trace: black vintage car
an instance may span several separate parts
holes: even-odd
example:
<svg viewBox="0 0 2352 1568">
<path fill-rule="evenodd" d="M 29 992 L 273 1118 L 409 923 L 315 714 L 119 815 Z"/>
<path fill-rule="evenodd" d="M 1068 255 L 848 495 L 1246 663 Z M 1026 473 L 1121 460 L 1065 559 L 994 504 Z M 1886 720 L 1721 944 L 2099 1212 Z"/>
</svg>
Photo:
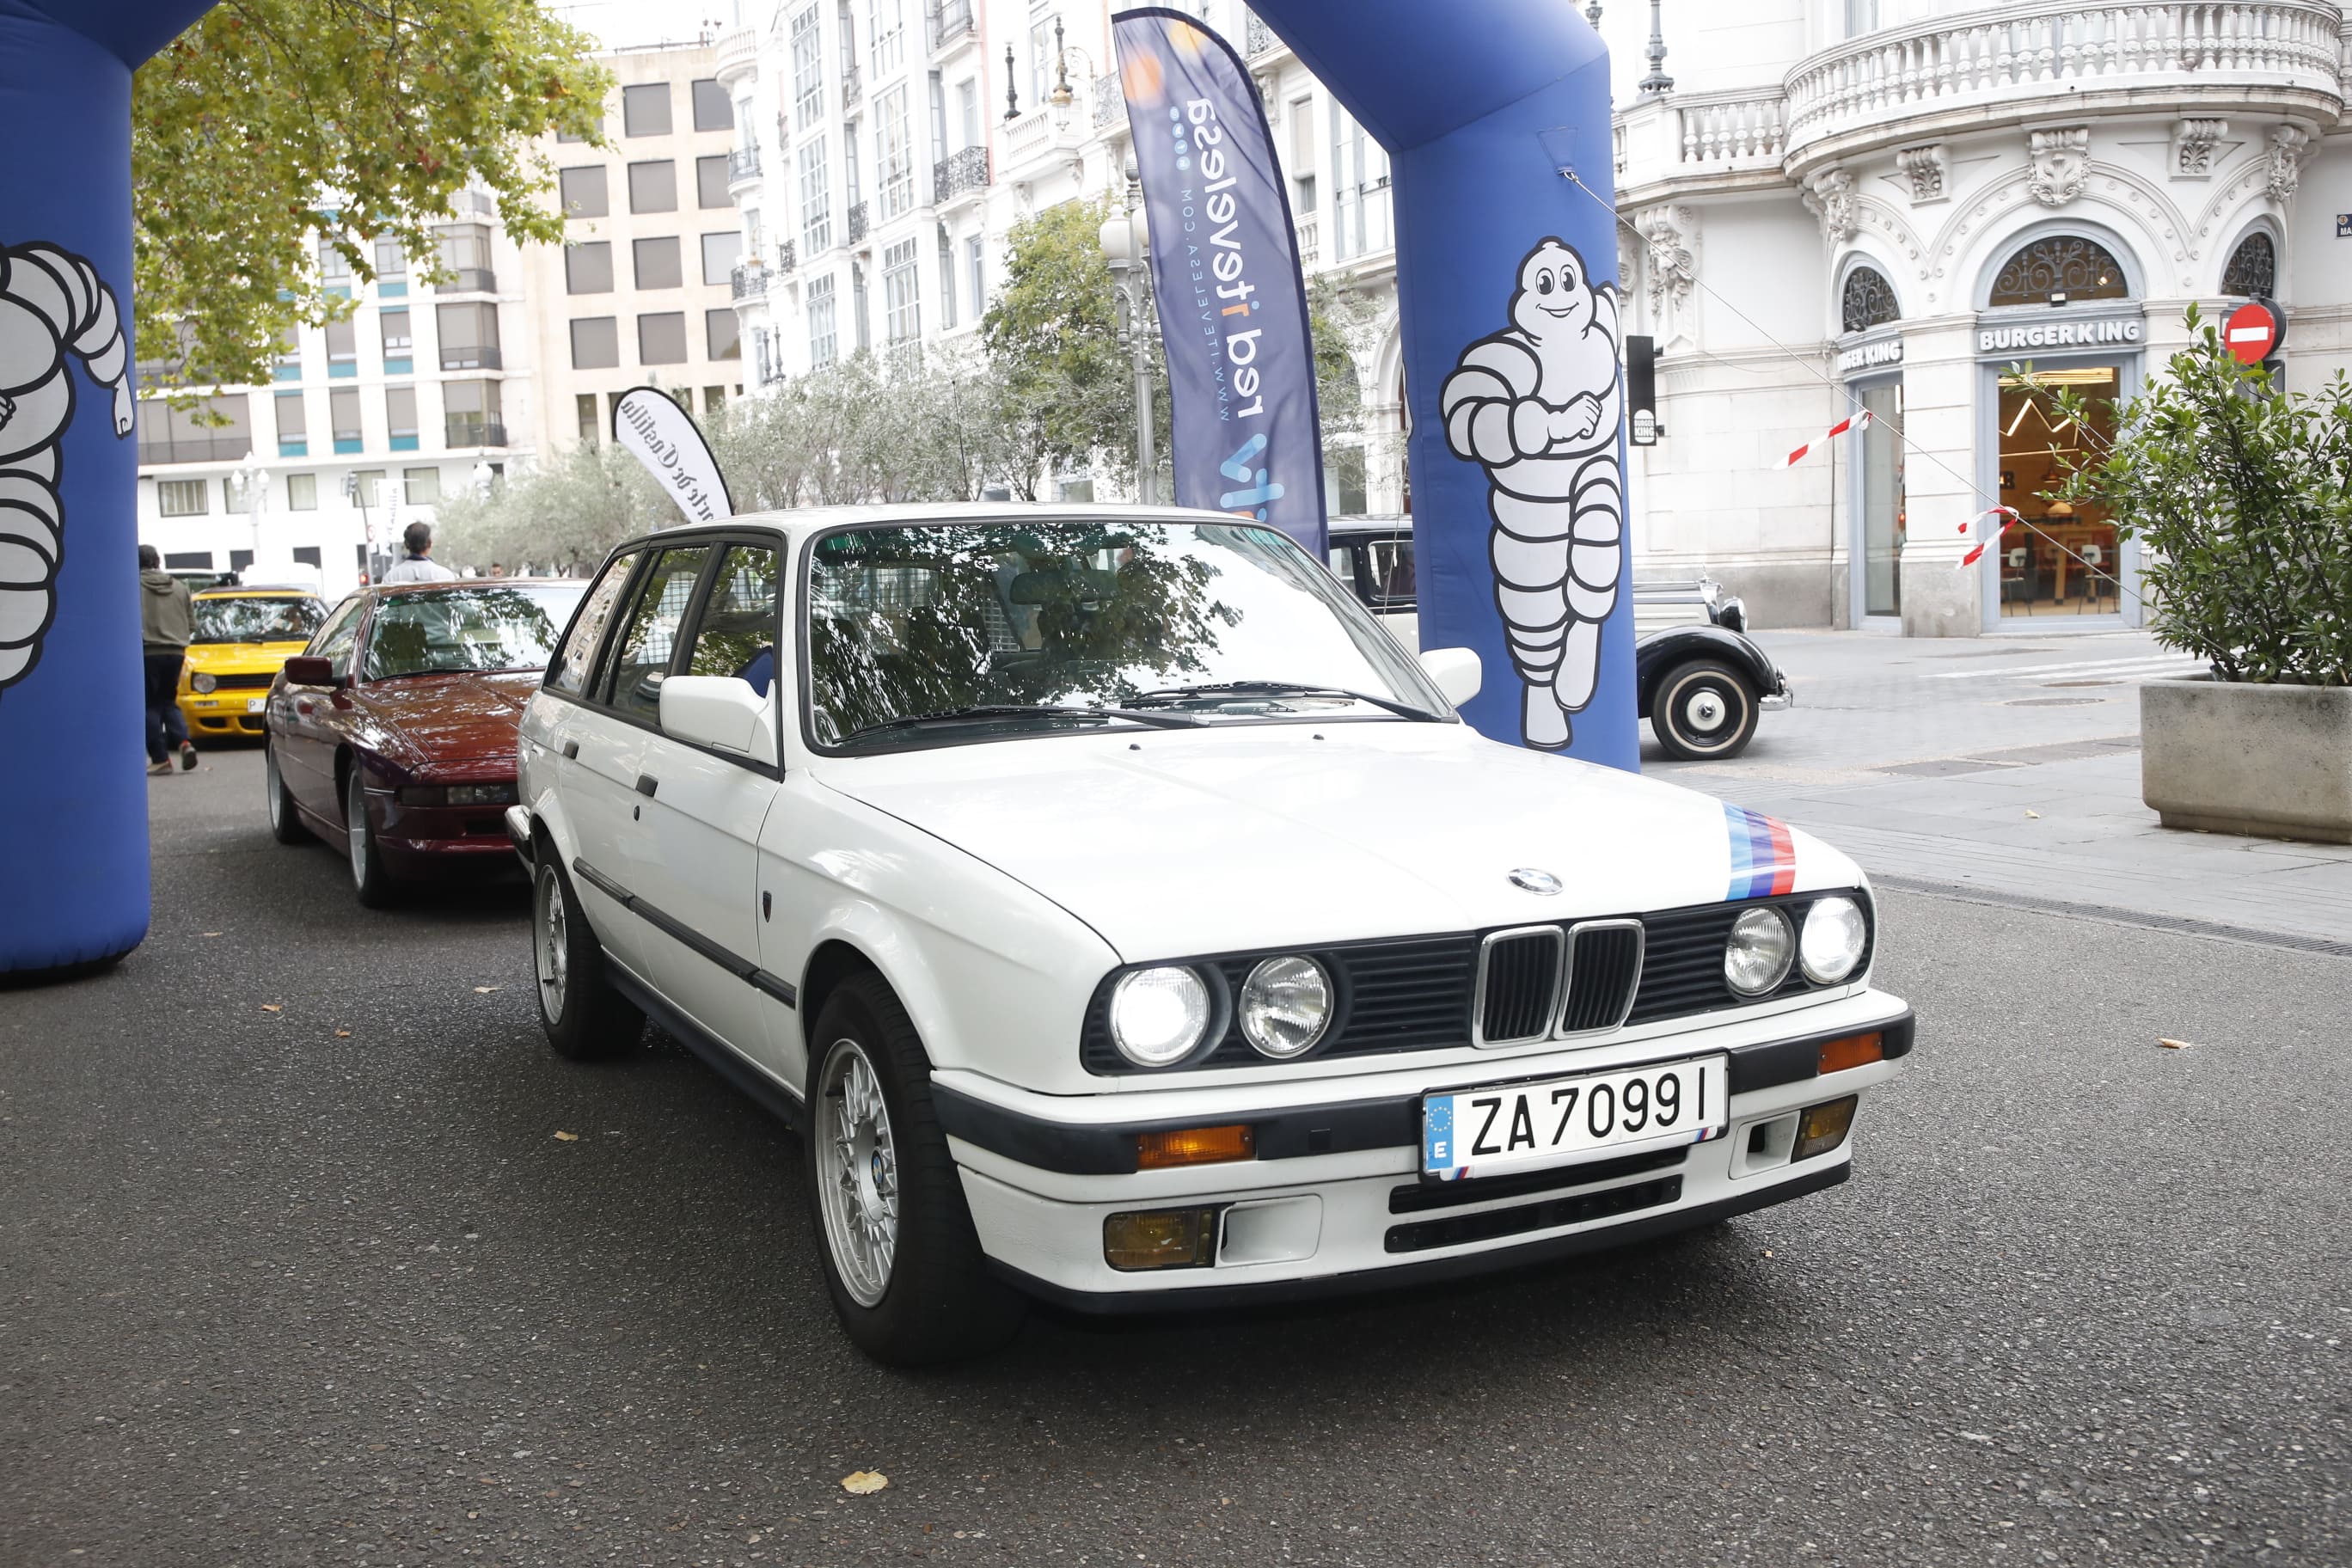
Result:
<svg viewBox="0 0 2352 1568">
<path fill-rule="evenodd" d="M 1744 606 L 1705 575 L 1654 576 L 1636 572 L 1633 581 L 1639 710 L 1667 753 L 1685 760 L 1723 760 L 1745 751 L 1762 710 L 1787 708 L 1793 702 L 1785 677 L 1767 653 L 1747 634 Z M 1418 648 L 1417 595 L 1411 517 L 1345 516 L 1328 519 L 1328 565 L 1409 648 Z"/>
</svg>

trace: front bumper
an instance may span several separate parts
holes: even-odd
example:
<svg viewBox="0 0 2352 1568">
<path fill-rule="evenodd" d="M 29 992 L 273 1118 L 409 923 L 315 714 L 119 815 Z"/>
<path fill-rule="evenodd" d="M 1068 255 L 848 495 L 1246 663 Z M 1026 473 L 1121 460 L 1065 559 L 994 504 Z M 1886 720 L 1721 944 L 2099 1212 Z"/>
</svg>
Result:
<svg viewBox="0 0 2352 1568">
<path fill-rule="evenodd" d="M 265 714 L 259 710 L 248 710 L 250 703 L 267 695 L 248 690 L 225 690 L 210 696 L 183 692 L 176 700 L 192 734 L 217 736 L 236 735 L 260 735 L 266 732 Z"/>
<path fill-rule="evenodd" d="M 935 1073 L 931 1087 L 983 1248 L 1000 1272 L 1041 1297 L 1090 1311 L 1158 1310 L 1348 1292 L 1481 1272 L 1609 1247 L 1741 1214 L 1840 1183 L 1850 1173 L 1851 1142 L 1800 1163 L 1769 1135 L 1806 1107 L 1855 1094 L 1864 1102 L 1902 1069 L 1913 1038 L 1912 1015 L 1895 997 L 1869 991 L 1792 1014 L 1706 1027 L 1621 1047 L 1585 1047 L 1432 1076 L 1406 1067 L 1352 1080 L 1297 1086 L 1325 1092 L 1311 1102 L 1270 1103 L 1272 1086 L 1072 1099 L 1027 1094 L 964 1072 Z M 1432 1186 L 1419 1180 L 1420 1094 L 1511 1079 L 1606 1069 L 1719 1052 L 1732 1059 L 1727 1136 L 1701 1142 L 1644 1148 L 1542 1172 Z M 1114 1213 L 1186 1207 L 1219 1210 L 1216 1258 L 1211 1266 L 1124 1273 L 1104 1260 L 1104 1222 Z M 1236 1122 L 1255 1127 L 1255 1160 L 1144 1172 L 1136 1169 L 1136 1134 L 1148 1130 Z M 1875 1028 L 1885 1036 L 1886 1060 L 1823 1076 L 1817 1071 L 1822 1041 Z M 1142 1100 L 1175 1100 L 1163 1116 Z"/>
<path fill-rule="evenodd" d="M 1761 695 L 1759 704 L 1759 710 L 1767 711 L 1782 710 L 1794 707 L 1794 697 L 1784 673 L 1776 672 L 1777 683 L 1775 689 Z"/>
</svg>

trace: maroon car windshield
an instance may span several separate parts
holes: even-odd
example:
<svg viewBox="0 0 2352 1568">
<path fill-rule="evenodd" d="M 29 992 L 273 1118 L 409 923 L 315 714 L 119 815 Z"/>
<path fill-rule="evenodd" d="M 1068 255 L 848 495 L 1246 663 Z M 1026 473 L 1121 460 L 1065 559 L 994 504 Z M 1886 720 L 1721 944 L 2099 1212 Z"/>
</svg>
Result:
<svg viewBox="0 0 2352 1568">
<path fill-rule="evenodd" d="M 375 607 L 362 670 L 370 680 L 425 674 L 542 669 L 587 584 L 499 584 L 384 596 Z"/>
</svg>

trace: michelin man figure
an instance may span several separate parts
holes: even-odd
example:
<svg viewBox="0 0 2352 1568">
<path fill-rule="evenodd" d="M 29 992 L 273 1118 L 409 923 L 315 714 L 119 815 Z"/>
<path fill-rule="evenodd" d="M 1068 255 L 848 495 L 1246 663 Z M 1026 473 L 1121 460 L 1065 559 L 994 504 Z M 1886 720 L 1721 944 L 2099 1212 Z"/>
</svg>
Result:
<svg viewBox="0 0 2352 1568">
<path fill-rule="evenodd" d="M 1467 348 L 1442 389 L 1440 405 L 1447 443 L 1455 456 L 1482 464 L 1489 479 L 1496 597 L 1514 665 L 1524 685 L 1522 736 L 1530 747 L 1557 751 L 1571 743 L 1571 716 L 1591 702 L 1597 684 L 1601 625 L 1616 605 L 1621 567 L 1624 487 L 1618 445 L 1622 411 L 1615 290 L 1594 283 L 1581 257 L 1559 238 L 1546 237 L 1523 258 L 1509 307 L 1512 326 Z"/>
<path fill-rule="evenodd" d="M 76 386 L 66 356 L 79 357 L 93 381 L 112 392 L 111 424 L 117 437 L 128 437 L 133 424 L 133 398 L 128 345 L 113 294 L 87 261 L 44 242 L 0 247 L 0 690 L 20 679 L 34 667 L 55 612 L 56 576 L 63 553 L 59 437 L 75 416 Z"/>
</svg>

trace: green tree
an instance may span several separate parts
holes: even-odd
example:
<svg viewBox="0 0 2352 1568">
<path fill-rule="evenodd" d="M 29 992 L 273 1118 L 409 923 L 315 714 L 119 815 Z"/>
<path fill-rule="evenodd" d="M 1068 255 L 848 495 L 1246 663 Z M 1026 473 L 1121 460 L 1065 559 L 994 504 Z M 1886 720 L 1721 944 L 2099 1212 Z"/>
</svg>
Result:
<svg viewBox="0 0 2352 1568">
<path fill-rule="evenodd" d="M 493 192 L 505 229 L 521 242 L 561 240 L 562 214 L 541 201 L 553 175 L 529 143 L 552 131 L 602 142 L 603 100 L 612 79 L 591 59 L 589 39 L 530 0 L 226 0 L 137 72 L 132 91 L 135 287 L 142 357 L 177 360 L 162 386 L 267 381 L 270 358 L 289 328 L 348 312 L 348 300 L 326 292 L 318 267 L 322 247 L 338 255 L 360 281 L 373 279 L 377 239 L 396 239 L 416 274 L 431 277 L 438 259 L 436 228 L 469 184 Z M 156 353 L 177 336 L 176 355 Z"/>
</svg>

